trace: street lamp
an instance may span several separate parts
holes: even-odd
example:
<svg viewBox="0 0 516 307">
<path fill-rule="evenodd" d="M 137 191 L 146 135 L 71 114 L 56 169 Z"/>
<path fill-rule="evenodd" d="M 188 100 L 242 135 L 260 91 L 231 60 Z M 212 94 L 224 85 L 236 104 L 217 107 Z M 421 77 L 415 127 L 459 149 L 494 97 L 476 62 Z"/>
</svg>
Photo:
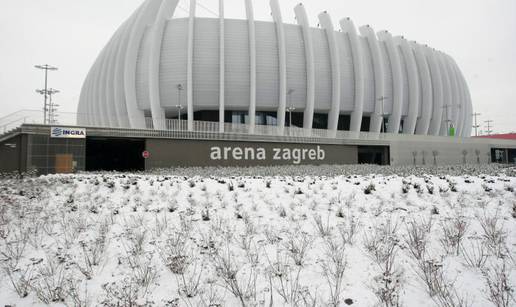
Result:
<svg viewBox="0 0 516 307">
<path fill-rule="evenodd" d="M 289 113 L 289 127 L 293 126 L 292 125 L 292 111 L 296 110 L 295 109 L 295 108 L 292 104 L 291 96 L 292 94 L 295 90 L 293 89 L 289 89 L 287 93 L 288 97 L 289 107 L 288 106 L 287 110 Z"/>
<path fill-rule="evenodd" d="M 48 93 L 48 87 L 47 89 L 48 83 L 48 71 L 55 71 L 59 69 L 56 67 L 51 66 L 47 64 L 43 64 L 45 65 L 37 65 L 33 66 L 37 69 L 40 69 L 45 71 L 44 92 L 39 94 L 44 94 L 44 124 L 46 124 L 47 116 L 46 112 L 47 112 L 48 107 L 47 103 Z"/>
<path fill-rule="evenodd" d="M 183 106 L 181 104 L 181 91 L 184 90 L 183 85 L 178 83 L 176 87 L 178 91 L 178 105 L 177 103 L 176 107 L 178 110 L 178 122 L 180 126 L 181 124 L 181 111 L 183 108 Z"/>
<path fill-rule="evenodd" d="M 449 119 L 449 114 L 448 110 L 451 106 L 448 104 L 447 104 L 442 107 L 445 109 L 445 114 L 446 132 L 446 136 L 450 136 L 450 130 L 452 127 L 452 120 Z"/>
</svg>

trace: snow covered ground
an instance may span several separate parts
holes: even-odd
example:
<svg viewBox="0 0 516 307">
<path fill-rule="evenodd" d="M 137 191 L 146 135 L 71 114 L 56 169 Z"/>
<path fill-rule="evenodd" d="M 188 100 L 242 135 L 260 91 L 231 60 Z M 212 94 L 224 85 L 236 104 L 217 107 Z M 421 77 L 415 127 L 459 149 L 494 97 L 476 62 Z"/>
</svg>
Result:
<svg viewBox="0 0 516 307">
<path fill-rule="evenodd" d="M 197 169 L 163 170 L 148 174 L 86 174 L 0 179 L 0 305 L 20 306 L 254 306 L 515 306 L 516 266 L 516 169 L 491 166 L 414 169 L 365 166 L 337 167 L 292 167 L 239 169 Z"/>
</svg>

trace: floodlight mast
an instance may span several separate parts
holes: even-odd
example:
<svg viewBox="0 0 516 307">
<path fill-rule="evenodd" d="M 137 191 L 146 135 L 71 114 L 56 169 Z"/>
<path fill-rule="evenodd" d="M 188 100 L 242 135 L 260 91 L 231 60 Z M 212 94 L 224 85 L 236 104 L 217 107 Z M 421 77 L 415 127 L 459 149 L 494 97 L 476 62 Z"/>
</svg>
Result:
<svg viewBox="0 0 516 307">
<path fill-rule="evenodd" d="M 57 111 L 58 104 L 54 104 L 52 100 L 52 96 L 55 94 L 60 93 L 60 91 L 56 89 L 50 88 L 46 90 L 45 89 L 41 90 L 36 90 L 36 92 L 47 97 L 48 97 L 48 102 L 49 103 L 45 102 L 44 115 L 45 115 L 44 120 L 44 124 L 51 124 L 55 123 L 55 117 L 58 117 L 55 113 L 56 109 Z"/>
<path fill-rule="evenodd" d="M 57 107 L 60 105 L 54 103 L 52 99 L 53 95 L 59 93 L 60 93 L 60 91 L 56 89 L 51 88 L 49 89 L 48 90 L 49 101 L 48 108 L 49 106 L 48 113 L 48 123 L 51 124 L 55 124 L 57 123 L 57 119 L 56 118 L 58 115 L 54 113 L 57 111 Z"/>
<path fill-rule="evenodd" d="M 44 109 L 43 107 L 44 113 L 44 124 L 47 124 L 47 117 L 48 101 L 47 103 L 48 95 L 48 71 L 55 71 L 59 69 L 56 67 L 51 66 L 47 64 L 43 64 L 45 65 L 37 65 L 33 66 L 37 69 L 40 69 L 45 71 L 44 90 L 42 91 L 38 91 L 40 90 L 36 91 L 44 96 Z"/>
</svg>

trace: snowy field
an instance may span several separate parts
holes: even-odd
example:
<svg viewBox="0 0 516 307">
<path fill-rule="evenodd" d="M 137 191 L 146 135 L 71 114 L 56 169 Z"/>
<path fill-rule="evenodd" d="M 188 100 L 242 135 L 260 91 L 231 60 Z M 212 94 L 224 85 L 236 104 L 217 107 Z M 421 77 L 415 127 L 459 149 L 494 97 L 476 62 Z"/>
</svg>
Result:
<svg viewBox="0 0 516 307">
<path fill-rule="evenodd" d="M 88 174 L 44 176 L 35 178 L 0 177 L 0 306 L 8 306 L 379 306 L 516 306 L 516 169 L 496 166 L 431 168 L 352 166 L 297 167 L 234 169 L 192 169 L 162 170 L 147 174 Z"/>
</svg>

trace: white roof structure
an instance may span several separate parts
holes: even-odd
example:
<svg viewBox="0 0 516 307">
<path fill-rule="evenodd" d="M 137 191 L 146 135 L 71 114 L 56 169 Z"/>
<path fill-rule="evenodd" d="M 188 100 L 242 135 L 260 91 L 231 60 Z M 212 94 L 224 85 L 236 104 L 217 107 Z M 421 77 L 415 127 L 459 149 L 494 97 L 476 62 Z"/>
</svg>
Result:
<svg viewBox="0 0 516 307">
<path fill-rule="evenodd" d="M 245 112 L 250 134 L 257 125 L 256 114 L 262 111 L 275 114 L 275 126 L 284 127 L 289 110 L 302 113 L 301 128 L 312 129 L 315 113 L 327 116 L 327 129 L 331 131 L 342 129 L 341 121 L 347 116 L 346 130 L 353 131 L 364 129 L 364 118 L 369 123 L 366 129 L 371 132 L 382 132 L 382 117 L 388 122 L 385 132 L 427 135 L 447 135 L 449 126 L 454 125 L 458 136 L 469 137 L 471 132 L 472 106 L 470 94 L 464 78 L 454 60 L 442 52 L 384 31 L 376 32 L 368 25 L 357 28 L 348 17 L 335 22 L 326 11 L 319 14 L 319 28 L 309 24 L 305 7 L 301 3 L 294 8 L 297 24 L 287 24 L 283 22 L 278 0 L 270 0 L 273 22 L 254 20 L 252 0 L 245 0 L 247 20 L 225 19 L 224 14 L 224 0 L 219 0 L 219 18 L 196 18 L 196 0 L 190 0 L 189 18 L 173 18 L 179 0 L 146 0 L 118 30 L 101 52 L 86 78 L 83 86 L 78 109 L 78 124 L 112 127 L 146 128 L 146 118 L 152 118 L 153 129 L 166 129 L 166 119 L 177 118 L 178 111 L 187 122 L 187 130 L 194 127 L 195 112 L 207 111 L 215 112 L 222 131 L 229 111 Z"/>
</svg>

